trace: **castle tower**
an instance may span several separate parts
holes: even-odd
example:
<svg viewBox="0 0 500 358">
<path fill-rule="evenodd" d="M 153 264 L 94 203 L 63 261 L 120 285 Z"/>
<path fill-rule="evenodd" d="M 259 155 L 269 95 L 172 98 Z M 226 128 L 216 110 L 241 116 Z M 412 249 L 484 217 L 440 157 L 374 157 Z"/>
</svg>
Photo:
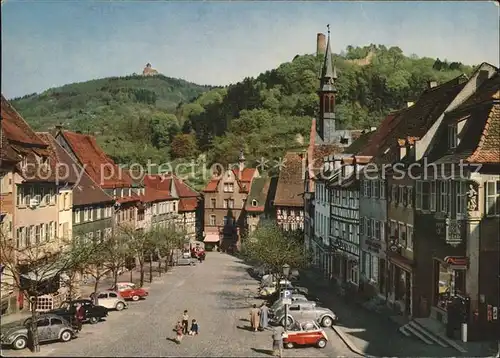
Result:
<svg viewBox="0 0 500 358">
<path fill-rule="evenodd" d="M 327 24 L 328 32 L 328 36 L 325 57 L 321 71 L 320 80 L 320 87 L 318 91 L 319 99 L 319 111 L 317 125 L 317 132 L 323 144 L 331 144 L 335 142 L 334 133 L 335 135 L 335 98 L 337 90 L 335 86 L 335 82 L 337 78 L 336 69 L 333 64 L 331 49 L 330 34 L 330 26 Z"/>
<path fill-rule="evenodd" d="M 317 48 L 316 55 L 324 55 L 326 52 L 326 36 L 322 33 L 318 33 L 317 36 Z"/>
<path fill-rule="evenodd" d="M 242 149 L 241 148 L 238 160 L 239 162 L 239 174 L 241 175 L 245 167 L 245 161 L 244 150 Z"/>
</svg>

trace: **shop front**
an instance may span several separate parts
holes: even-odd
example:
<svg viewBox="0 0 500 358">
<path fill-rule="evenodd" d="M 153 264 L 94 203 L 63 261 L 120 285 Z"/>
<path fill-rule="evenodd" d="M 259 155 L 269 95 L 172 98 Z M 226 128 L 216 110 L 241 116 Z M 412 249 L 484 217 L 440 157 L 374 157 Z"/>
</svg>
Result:
<svg viewBox="0 0 500 358">
<path fill-rule="evenodd" d="M 390 253 L 388 256 L 388 302 L 390 306 L 402 315 L 409 318 L 413 316 L 413 261 L 396 253 Z"/>
</svg>

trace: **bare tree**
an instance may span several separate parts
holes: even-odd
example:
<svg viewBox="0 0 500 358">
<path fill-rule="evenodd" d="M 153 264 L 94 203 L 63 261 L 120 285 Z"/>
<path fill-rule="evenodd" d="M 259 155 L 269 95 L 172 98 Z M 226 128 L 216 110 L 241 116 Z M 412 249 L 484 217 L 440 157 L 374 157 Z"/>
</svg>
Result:
<svg viewBox="0 0 500 358">
<path fill-rule="evenodd" d="M 129 244 L 128 246 L 131 254 L 137 259 L 139 265 L 140 273 L 140 284 L 141 288 L 144 284 L 145 270 L 145 262 L 147 256 L 151 256 L 149 252 L 151 248 L 151 234 L 149 231 L 137 230 L 133 227 L 127 226 L 121 227 L 122 235 L 125 235 Z"/>
<path fill-rule="evenodd" d="M 57 239 L 47 240 L 38 237 L 32 242 L 13 239 L 0 230 L 0 257 L 3 267 L 1 284 L 2 288 L 6 288 L 20 292 L 30 302 L 31 320 L 28 328 L 29 336 L 28 344 L 33 351 L 40 352 L 40 347 L 37 326 L 38 297 L 43 295 L 58 286 L 60 275 L 65 272 L 69 272 L 83 264 L 88 254 L 87 250 L 78 250 L 70 246 L 66 240 Z"/>
<path fill-rule="evenodd" d="M 101 248 L 103 267 L 111 272 L 113 276 L 113 286 L 116 286 L 118 280 L 118 276 L 122 268 L 126 266 L 127 260 L 133 253 L 128 236 L 123 233 L 121 228 L 119 229 L 105 241 Z"/>
</svg>

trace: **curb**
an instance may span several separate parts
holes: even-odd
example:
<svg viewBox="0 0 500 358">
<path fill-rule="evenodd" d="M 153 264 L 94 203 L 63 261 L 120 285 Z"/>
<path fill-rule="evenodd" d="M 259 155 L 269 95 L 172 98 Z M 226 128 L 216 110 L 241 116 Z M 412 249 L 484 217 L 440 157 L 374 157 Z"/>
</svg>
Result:
<svg viewBox="0 0 500 358">
<path fill-rule="evenodd" d="M 336 327 L 333 324 L 331 327 L 333 330 L 340 338 L 349 349 L 354 353 L 360 355 L 360 356 L 370 358 L 375 356 L 371 356 L 367 355 L 358 349 L 354 344 L 341 329 Z"/>
</svg>

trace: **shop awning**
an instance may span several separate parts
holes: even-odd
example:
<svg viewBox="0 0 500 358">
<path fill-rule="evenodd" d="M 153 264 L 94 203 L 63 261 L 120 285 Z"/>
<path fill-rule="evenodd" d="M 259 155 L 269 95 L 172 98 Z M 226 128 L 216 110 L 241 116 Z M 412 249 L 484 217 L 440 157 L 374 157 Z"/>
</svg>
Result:
<svg viewBox="0 0 500 358">
<path fill-rule="evenodd" d="M 204 242 L 211 243 L 215 243 L 220 241 L 219 235 L 218 233 L 216 234 L 207 234 L 204 239 Z"/>
<path fill-rule="evenodd" d="M 42 265 L 37 268 L 33 269 L 29 272 L 21 275 L 23 278 L 33 281 L 38 281 L 38 282 L 50 279 L 59 274 L 64 270 L 67 263 L 63 260 L 57 262 L 53 262 L 49 264 Z"/>
</svg>

